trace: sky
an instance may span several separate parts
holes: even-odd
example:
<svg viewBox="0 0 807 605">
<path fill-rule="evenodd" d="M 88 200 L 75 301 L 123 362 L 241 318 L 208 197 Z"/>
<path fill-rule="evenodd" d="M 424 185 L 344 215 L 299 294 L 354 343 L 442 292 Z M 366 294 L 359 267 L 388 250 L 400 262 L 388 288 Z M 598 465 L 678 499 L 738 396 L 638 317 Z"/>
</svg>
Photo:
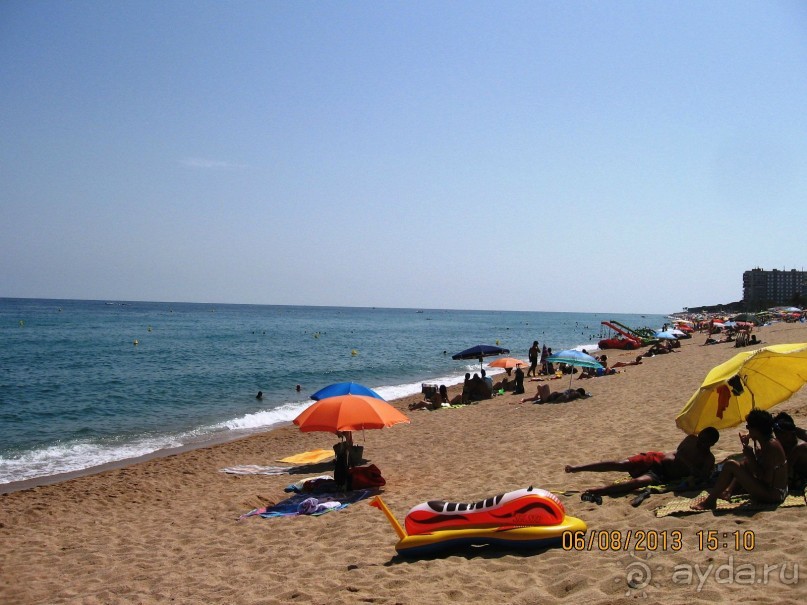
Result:
<svg viewBox="0 0 807 605">
<path fill-rule="evenodd" d="M 0 297 L 586 312 L 673 313 L 685 307 L 741 301 L 743 271 L 757 267 L 804 270 L 807 265 L 807 4 L 799 1 L 466 1 L 95 1 L 3 0 L 0 4 Z"/>
</svg>

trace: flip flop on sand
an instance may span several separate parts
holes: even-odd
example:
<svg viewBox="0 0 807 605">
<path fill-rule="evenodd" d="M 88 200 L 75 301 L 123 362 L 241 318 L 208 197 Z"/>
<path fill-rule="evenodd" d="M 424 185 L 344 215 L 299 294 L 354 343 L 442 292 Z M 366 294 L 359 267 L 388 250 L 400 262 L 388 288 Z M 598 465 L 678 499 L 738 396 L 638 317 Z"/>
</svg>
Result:
<svg viewBox="0 0 807 605">
<path fill-rule="evenodd" d="M 598 505 L 598 506 L 602 505 L 603 501 L 602 496 L 588 492 L 584 492 L 581 496 L 581 501 L 588 502 L 592 502 Z"/>
<path fill-rule="evenodd" d="M 632 500 L 631 504 L 633 507 L 637 507 L 645 500 L 649 497 L 652 493 L 650 489 L 645 489 L 637 496 Z"/>
</svg>

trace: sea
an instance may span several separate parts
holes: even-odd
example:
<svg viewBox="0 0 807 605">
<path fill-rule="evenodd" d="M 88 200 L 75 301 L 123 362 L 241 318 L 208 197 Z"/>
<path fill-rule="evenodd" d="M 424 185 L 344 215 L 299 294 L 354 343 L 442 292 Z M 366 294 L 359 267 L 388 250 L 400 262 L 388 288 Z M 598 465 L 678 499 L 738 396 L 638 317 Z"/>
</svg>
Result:
<svg viewBox="0 0 807 605">
<path fill-rule="evenodd" d="M 237 438 L 289 423 L 310 404 L 312 393 L 334 382 L 357 382 L 372 388 L 387 400 L 421 392 L 422 384 L 460 384 L 465 373 L 480 370 L 479 361 L 453 361 L 452 354 L 481 343 L 510 348 L 510 356 L 525 359 L 534 339 L 556 351 L 571 348 L 597 351 L 596 342 L 607 334 L 600 322 L 614 319 L 630 327 L 659 329 L 667 319 L 663 315 L 291 306 L 0 298 L 0 485 L 76 472 L 91 472 L 94 467 Z"/>
</svg>

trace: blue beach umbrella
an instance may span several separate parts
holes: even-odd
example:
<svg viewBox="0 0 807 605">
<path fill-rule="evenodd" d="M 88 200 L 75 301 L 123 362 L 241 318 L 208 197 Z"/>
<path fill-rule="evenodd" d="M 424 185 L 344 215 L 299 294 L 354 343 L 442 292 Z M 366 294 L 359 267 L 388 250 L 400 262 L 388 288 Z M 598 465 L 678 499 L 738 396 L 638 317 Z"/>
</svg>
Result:
<svg viewBox="0 0 807 605">
<path fill-rule="evenodd" d="M 573 366 L 600 369 L 604 367 L 593 357 L 580 351 L 574 350 L 563 350 L 548 357 L 546 362 L 555 363 L 560 363 Z M 570 389 L 573 374 L 570 374 Z"/>
<path fill-rule="evenodd" d="M 329 385 L 319 390 L 310 396 L 310 398 L 317 401 L 323 399 L 348 395 L 356 395 L 372 397 L 377 399 L 384 400 L 380 395 L 373 390 L 365 386 L 358 383 L 348 382 L 342 382 Z"/>
<path fill-rule="evenodd" d="M 669 331 L 656 331 L 655 334 L 655 338 L 659 339 L 670 340 L 677 340 L 677 336 Z"/>
<path fill-rule="evenodd" d="M 480 363 L 480 370 L 481 368 L 482 360 L 484 357 L 501 355 L 510 353 L 509 349 L 502 348 L 497 346 L 480 344 L 452 355 L 452 360 L 463 360 L 478 359 Z"/>
</svg>

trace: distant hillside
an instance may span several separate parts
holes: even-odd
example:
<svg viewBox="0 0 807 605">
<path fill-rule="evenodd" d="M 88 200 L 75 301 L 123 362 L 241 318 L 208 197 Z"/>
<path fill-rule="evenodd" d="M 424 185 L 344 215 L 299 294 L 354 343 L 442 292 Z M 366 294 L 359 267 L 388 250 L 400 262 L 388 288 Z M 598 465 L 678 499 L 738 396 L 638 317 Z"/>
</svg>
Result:
<svg viewBox="0 0 807 605">
<path fill-rule="evenodd" d="M 718 312 L 735 313 L 739 313 L 746 310 L 742 301 L 738 301 L 736 302 L 696 307 L 688 307 L 687 311 L 690 313 L 713 313 Z"/>
</svg>

